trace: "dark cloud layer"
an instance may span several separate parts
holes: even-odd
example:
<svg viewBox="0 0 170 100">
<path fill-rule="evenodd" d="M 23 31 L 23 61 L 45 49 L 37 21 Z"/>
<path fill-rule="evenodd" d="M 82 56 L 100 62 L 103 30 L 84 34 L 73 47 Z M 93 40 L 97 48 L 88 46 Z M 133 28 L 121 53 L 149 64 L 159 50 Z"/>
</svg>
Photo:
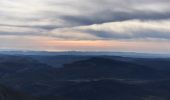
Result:
<svg viewBox="0 0 170 100">
<path fill-rule="evenodd" d="M 56 38 L 63 38 L 63 36 L 70 37 L 73 32 L 71 33 L 68 31 L 72 31 L 74 27 L 88 26 L 91 27 L 91 25 L 96 24 L 101 25 L 99 24 L 107 23 L 120 22 L 121 25 L 126 24 L 122 22 L 131 21 L 136 20 L 141 21 L 145 21 L 144 25 L 145 24 L 150 21 L 158 22 L 158 23 L 162 20 L 169 22 L 170 16 L 170 0 L 61 0 L 63 1 L 55 0 L 1 0 L 0 3 L 1 8 L 0 9 L 0 34 L 3 35 L 42 35 L 40 34 L 50 36 L 51 32 L 53 33 L 52 36 L 54 36 L 55 29 L 58 32 L 62 29 L 68 28 L 67 30 L 68 32 L 57 33 Z M 89 29 L 85 30 L 86 33 L 83 32 L 82 34 L 87 34 L 93 36 L 104 39 L 117 39 L 140 38 L 163 38 L 167 39 L 169 31 L 160 30 L 147 28 L 145 29 L 140 29 L 140 26 L 138 26 L 138 31 L 133 34 L 132 36 L 124 34 L 118 34 L 115 32 L 102 30 L 104 29 L 99 30 Z M 80 40 L 83 39 L 79 33 Z M 112 25 L 106 27 L 115 27 Z M 125 29 L 129 32 L 130 29 Z M 161 27 L 160 24 L 157 28 Z M 130 27 L 131 22 L 129 22 Z M 103 27 L 102 25 L 99 29 Z M 11 29 L 11 31 L 8 30 Z M 87 38 L 90 39 L 90 37 Z M 150 26 L 145 26 L 148 27 Z M 71 39 L 73 38 L 68 38 Z"/>
<path fill-rule="evenodd" d="M 164 13 L 148 12 L 141 12 L 139 11 L 135 13 L 119 12 L 113 12 L 106 11 L 102 12 L 95 14 L 87 16 L 86 15 L 84 16 L 63 16 L 60 18 L 70 23 L 73 23 L 73 25 L 86 25 L 99 24 L 111 22 L 117 22 L 129 20 L 141 20 L 145 21 L 150 20 L 163 20 L 170 19 L 170 13 Z"/>
</svg>

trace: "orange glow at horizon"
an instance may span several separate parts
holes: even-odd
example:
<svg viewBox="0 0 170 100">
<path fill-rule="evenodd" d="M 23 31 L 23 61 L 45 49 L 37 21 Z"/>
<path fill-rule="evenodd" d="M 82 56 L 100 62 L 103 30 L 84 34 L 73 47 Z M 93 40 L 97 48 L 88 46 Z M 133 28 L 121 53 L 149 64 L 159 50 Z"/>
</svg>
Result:
<svg viewBox="0 0 170 100">
<path fill-rule="evenodd" d="M 170 42 L 168 41 L 155 41 L 147 40 L 149 41 L 143 40 L 133 41 L 127 40 L 129 41 L 117 40 L 60 40 L 55 38 L 49 37 L 37 36 L 39 37 L 26 37 L 12 36 L 8 37 L 2 36 L 0 38 L 0 49 L 11 49 L 27 50 L 54 51 L 123 51 L 134 52 L 132 51 L 139 52 L 169 52 L 170 50 L 169 44 Z M 1 42 L 1 41 L 5 41 L 5 44 Z"/>
<path fill-rule="evenodd" d="M 62 48 L 66 48 L 66 52 L 68 50 L 92 51 L 142 51 L 151 52 L 168 51 L 170 50 L 169 43 L 170 42 L 164 41 L 159 42 L 157 41 L 139 41 L 130 41 L 112 40 L 80 40 L 82 41 L 76 40 L 60 40 L 54 39 L 44 38 L 44 41 L 41 41 L 41 44 L 50 47 L 54 49 L 49 51 L 57 51 L 55 50 L 59 47 Z"/>
</svg>

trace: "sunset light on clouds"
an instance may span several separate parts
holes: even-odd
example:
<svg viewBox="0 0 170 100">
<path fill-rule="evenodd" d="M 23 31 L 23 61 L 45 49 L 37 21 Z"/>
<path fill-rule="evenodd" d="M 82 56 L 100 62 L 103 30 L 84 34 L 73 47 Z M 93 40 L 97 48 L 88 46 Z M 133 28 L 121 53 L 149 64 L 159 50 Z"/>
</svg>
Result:
<svg viewBox="0 0 170 100">
<path fill-rule="evenodd" d="M 168 53 L 170 53 L 170 26 L 170 0 L 61 0 L 63 1 L 55 0 L 0 0 L 0 50 L 21 50 L 52 51 L 107 51 L 140 52 Z"/>
</svg>

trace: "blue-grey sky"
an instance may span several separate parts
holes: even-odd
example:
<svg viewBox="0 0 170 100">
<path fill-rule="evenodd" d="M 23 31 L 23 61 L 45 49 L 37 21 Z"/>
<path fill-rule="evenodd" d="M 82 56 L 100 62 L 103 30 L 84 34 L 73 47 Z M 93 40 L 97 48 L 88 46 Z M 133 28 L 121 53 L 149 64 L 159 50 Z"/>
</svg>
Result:
<svg viewBox="0 0 170 100">
<path fill-rule="evenodd" d="M 71 50 L 94 51 L 125 51 L 146 52 L 169 53 L 170 49 L 170 0 L 0 0 L 0 50 L 32 50 L 65 51 Z"/>
</svg>

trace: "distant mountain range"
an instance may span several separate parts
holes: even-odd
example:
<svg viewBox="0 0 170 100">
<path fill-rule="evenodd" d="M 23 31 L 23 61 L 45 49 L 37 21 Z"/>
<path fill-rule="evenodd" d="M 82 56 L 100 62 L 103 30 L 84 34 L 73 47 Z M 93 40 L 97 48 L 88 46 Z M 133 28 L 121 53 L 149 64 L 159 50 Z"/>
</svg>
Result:
<svg viewBox="0 0 170 100">
<path fill-rule="evenodd" d="M 9 91 L 15 90 L 23 92 L 19 96 L 23 97 L 17 100 L 28 100 L 26 95 L 30 95 L 38 100 L 114 100 L 170 100 L 170 58 L 133 58 L 113 56 L 75 56 L 67 55 L 62 56 L 60 55 L 56 56 L 46 55 L 0 55 L 0 84 L 10 87 Z M 8 95 L 8 92 L 4 95 L 10 98 L 14 95 Z M 1 99 L 1 95 L 3 97 L 0 93 L 0 100 L 14 100 L 16 99 Z M 13 94 L 16 95 L 18 98 L 18 94 Z M 1 93 L 1 87 L 0 92 Z M 28 99 L 29 100 L 33 99 Z"/>
<path fill-rule="evenodd" d="M 85 52 L 81 51 L 72 51 L 56 52 L 40 51 L 0 51 L 0 54 L 9 55 L 52 55 L 50 56 L 59 55 L 70 55 L 85 56 L 105 56 L 103 55 L 108 56 L 117 56 L 128 57 L 143 58 L 170 58 L 170 54 L 160 54 L 144 53 L 128 52 L 89 52 L 83 51 Z"/>
</svg>

